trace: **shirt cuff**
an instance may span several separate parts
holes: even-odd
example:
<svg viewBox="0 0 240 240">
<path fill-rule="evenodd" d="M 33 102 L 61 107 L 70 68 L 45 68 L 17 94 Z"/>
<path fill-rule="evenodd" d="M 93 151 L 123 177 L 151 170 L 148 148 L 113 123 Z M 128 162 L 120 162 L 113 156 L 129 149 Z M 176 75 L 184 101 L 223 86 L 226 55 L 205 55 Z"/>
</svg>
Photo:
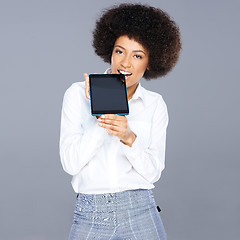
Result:
<svg viewBox="0 0 240 240">
<path fill-rule="evenodd" d="M 123 143 L 122 142 L 121 147 L 123 152 L 126 156 L 130 162 L 134 161 L 134 159 L 135 159 L 140 155 L 142 150 L 140 140 L 141 139 L 137 136 L 131 147 Z"/>
</svg>

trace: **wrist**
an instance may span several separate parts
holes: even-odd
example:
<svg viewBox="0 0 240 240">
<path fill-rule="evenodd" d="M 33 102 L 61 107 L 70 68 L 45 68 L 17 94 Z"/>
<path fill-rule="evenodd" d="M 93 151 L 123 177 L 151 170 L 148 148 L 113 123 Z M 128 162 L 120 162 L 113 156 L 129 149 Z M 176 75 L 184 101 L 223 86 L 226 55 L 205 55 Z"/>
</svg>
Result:
<svg viewBox="0 0 240 240">
<path fill-rule="evenodd" d="M 136 138 L 136 136 L 132 131 L 131 133 L 127 139 L 123 141 L 121 139 L 122 144 L 123 142 L 124 144 L 129 146 L 132 147 L 132 145 L 134 142 Z"/>
</svg>

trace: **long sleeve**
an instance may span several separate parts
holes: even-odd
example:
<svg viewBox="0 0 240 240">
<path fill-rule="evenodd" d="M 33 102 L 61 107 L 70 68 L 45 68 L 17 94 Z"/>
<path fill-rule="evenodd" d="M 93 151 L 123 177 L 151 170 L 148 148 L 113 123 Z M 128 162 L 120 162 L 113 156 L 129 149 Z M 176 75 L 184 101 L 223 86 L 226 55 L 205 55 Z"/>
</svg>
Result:
<svg viewBox="0 0 240 240">
<path fill-rule="evenodd" d="M 165 159 L 166 137 L 166 132 L 168 124 L 168 116 L 167 107 L 165 103 L 162 98 L 160 98 L 153 116 L 150 138 L 150 143 L 148 147 L 143 148 L 142 140 L 146 137 L 146 133 L 142 129 L 138 129 L 138 130 L 134 132 L 137 136 L 134 142 L 130 148 L 128 145 L 122 144 L 122 148 L 124 153 L 129 161 L 137 172 L 150 183 L 153 183 L 159 180 L 161 173 L 165 166 Z"/>
<path fill-rule="evenodd" d="M 83 97 L 86 95 L 80 94 L 79 87 L 74 83 L 70 88 L 68 88 L 64 95 L 62 107 L 61 118 L 59 149 L 60 157 L 63 168 L 68 174 L 73 175 L 78 174 L 81 170 L 91 159 L 97 152 L 97 151 L 103 143 L 106 135 L 106 131 L 99 126 L 97 120 L 95 116 L 88 116 L 89 112 L 84 109 L 84 107 L 86 108 Z M 87 128 L 86 125 L 83 129 L 83 120 L 89 117 Z"/>
</svg>

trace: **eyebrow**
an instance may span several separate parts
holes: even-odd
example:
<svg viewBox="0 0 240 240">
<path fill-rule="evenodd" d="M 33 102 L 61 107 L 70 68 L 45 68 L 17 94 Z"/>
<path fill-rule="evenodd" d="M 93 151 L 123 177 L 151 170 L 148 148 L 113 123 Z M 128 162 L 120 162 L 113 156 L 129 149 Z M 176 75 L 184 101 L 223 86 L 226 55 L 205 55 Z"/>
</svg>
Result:
<svg viewBox="0 0 240 240">
<path fill-rule="evenodd" d="M 146 56 L 146 53 L 144 51 L 140 50 L 134 50 L 131 52 L 141 52 L 145 54 Z M 114 47 L 119 47 L 125 50 L 127 50 L 125 48 L 119 45 L 115 45 Z"/>
</svg>

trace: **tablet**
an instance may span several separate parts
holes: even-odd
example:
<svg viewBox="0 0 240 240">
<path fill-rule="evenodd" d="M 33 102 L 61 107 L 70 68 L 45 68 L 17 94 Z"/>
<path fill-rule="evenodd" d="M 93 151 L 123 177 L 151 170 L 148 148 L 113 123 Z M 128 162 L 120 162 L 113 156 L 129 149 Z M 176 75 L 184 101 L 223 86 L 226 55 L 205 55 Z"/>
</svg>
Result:
<svg viewBox="0 0 240 240">
<path fill-rule="evenodd" d="M 123 74 L 90 74 L 89 77 L 90 102 L 91 106 L 91 114 L 94 116 L 98 116 L 104 114 L 109 114 L 128 115 L 129 113 L 128 98 L 125 77 Z"/>
</svg>

